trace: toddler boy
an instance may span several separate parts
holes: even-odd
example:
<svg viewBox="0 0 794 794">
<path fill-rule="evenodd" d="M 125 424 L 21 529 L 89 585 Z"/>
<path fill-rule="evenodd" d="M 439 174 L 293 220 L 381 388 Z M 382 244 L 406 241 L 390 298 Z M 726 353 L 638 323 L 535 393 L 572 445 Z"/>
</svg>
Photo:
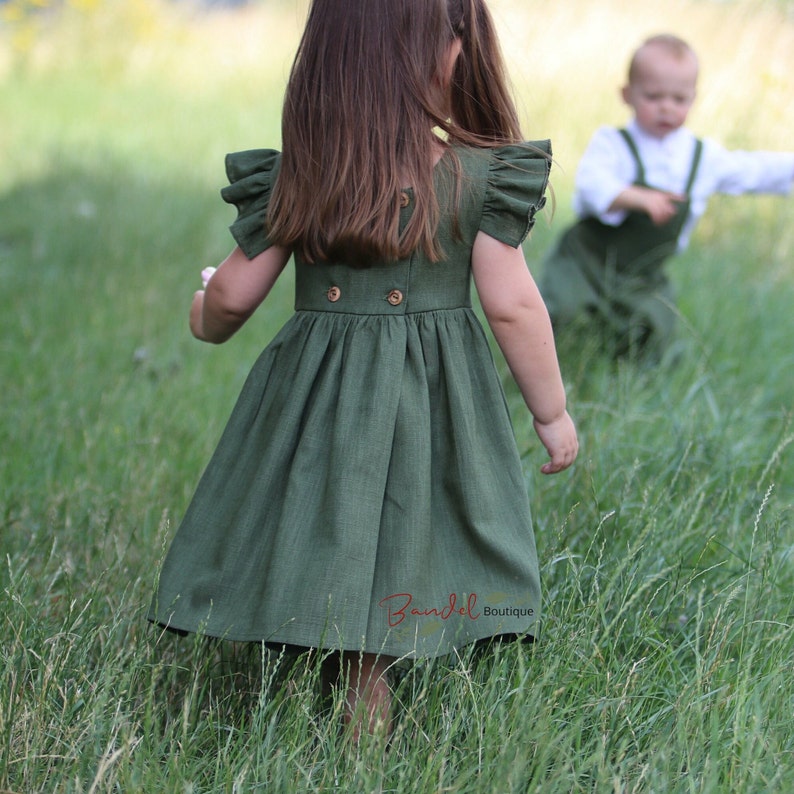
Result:
<svg viewBox="0 0 794 794">
<path fill-rule="evenodd" d="M 556 329 L 561 329 L 584 317 L 600 321 L 611 337 L 615 355 L 646 353 L 658 359 L 672 339 L 676 313 L 673 290 L 662 266 L 667 258 L 686 247 L 691 233 L 713 193 L 789 193 L 794 179 L 794 153 L 728 151 L 712 140 L 699 140 L 684 125 L 696 94 L 698 59 L 689 45 L 676 36 L 665 34 L 648 38 L 632 56 L 627 83 L 622 90 L 622 98 L 634 113 L 625 129 L 600 128 L 589 143 L 577 171 L 573 206 L 580 220 L 565 231 L 546 259 L 540 287 Z"/>
</svg>

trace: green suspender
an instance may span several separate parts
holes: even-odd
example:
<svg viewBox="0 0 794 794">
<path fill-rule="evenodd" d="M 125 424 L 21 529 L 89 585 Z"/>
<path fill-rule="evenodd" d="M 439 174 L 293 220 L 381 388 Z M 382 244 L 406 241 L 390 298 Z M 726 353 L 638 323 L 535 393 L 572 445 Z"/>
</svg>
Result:
<svg viewBox="0 0 794 794">
<path fill-rule="evenodd" d="M 634 158 L 638 169 L 638 184 L 646 185 L 645 173 L 643 164 L 640 158 L 635 142 L 627 130 L 622 128 L 618 130 L 624 139 Z M 701 158 L 703 146 L 701 139 L 696 139 L 695 148 L 691 167 L 687 183 L 685 189 L 685 194 L 689 194 L 694 183 Z"/>
</svg>

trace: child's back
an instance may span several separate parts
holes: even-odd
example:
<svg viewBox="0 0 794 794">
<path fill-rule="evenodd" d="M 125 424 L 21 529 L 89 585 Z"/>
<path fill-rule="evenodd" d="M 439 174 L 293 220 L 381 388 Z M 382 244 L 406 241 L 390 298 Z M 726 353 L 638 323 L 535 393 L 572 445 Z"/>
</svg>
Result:
<svg viewBox="0 0 794 794">
<path fill-rule="evenodd" d="M 290 80 L 284 122 L 285 153 L 259 149 L 228 156 L 225 199 L 239 208 L 232 230 L 238 246 L 194 297 L 190 327 L 199 339 L 219 343 L 233 334 L 264 299 L 292 253 L 296 268 L 296 312 L 256 362 L 162 567 L 151 619 L 170 628 L 232 639 L 336 651 L 350 668 L 348 703 L 352 714 L 363 699 L 373 720 L 388 699 L 382 683 L 386 667 L 395 657 L 440 654 L 479 640 L 530 635 L 539 612 L 539 576 L 527 491 L 502 389 L 484 333 L 471 308 L 470 286 L 473 275 L 487 317 L 535 420 L 535 427 L 551 458 L 541 469 L 550 474 L 570 466 L 578 448 L 556 359 L 549 319 L 519 248 L 544 200 L 550 161 L 549 145 L 520 143 L 515 108 L 507 98 L 492 25 L 482 0 L 410 0 L 315 0 Z M 436 137 L 434 126 L 445 130 L 452 145 Z"/>
<path fill-rule="evenodd" d="M 160 574 L 159 620 L 174 627 L 221 637 L 309 647 L 355 648 L 397 656 L 433 655 L 494 634 L 525 634 L 539 614 L 539 576 L 526 489 L 499 377 L 470 299 L 472 246 L 480 230 L 512 246 L 523 240 L 542 204 L 549 170 L 548 149 L 516 145 L 489 151 L 455 146 L 436 167 L 436 184 L 441 214 L 436 239 L 446 256 L 433 263 L 420 250 L 401 260 L 355 268 L 344 262 L 309 263 L 296 254 L 296 313 L 256 363 Z M 232 230 L 242 249 L 255 257 L 265 243 L 262 186 L 278 171 L 279 154 L 263 150 L 228 157 L 232 185 L 223 194 L 241 208 Z M 457 210 L 448 161 L 459 158 L 464 185 Z M 405 189 L 400 214 L 402 227 L 411 216 L 414 191 Z"/>
</svg>

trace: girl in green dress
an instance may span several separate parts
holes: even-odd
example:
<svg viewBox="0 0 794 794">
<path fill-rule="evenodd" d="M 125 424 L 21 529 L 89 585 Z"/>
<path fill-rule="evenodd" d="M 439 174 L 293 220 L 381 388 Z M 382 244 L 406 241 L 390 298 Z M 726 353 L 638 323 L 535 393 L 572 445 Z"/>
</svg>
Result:
<svg viewBox="0 0 794 794">
<path fill-rule="evenodd" d="M 487 319 L 533 416 L 535 429 L 550 458 L 540 469 L 548 474 L 566 469 L 577 455 L 577 435 L 569 416 L 548 316 L 520 249 L 544 200 L 550 161 L 549 142 L 523 143 L 492 25 L 484 0 L 314 0 L 290 77 L 283 112 L 283 152 L 257 150 L 228 155 L 225 199 L 239 209 L 231 230 L 237 245 L 193 299 L 189 323 L 196 338 L 216 344 L 230 338 L 264 299 L 292 256 L 296 270 L 295 313 L 256 361 L 161 569 L 149 619 L 168 628 L 277 647 L 321 649 L 340 663 L 347 689 L 347 712 L 354 734 L 389 724 L 391 696 L 385 673 L 398 658 L 427 658 L 494 637 L 532 637 L 541 605 L 538 566 L 525 481 L 500 381 L 486 337 L 470 305 L 472 275 Z"/>
</svg>

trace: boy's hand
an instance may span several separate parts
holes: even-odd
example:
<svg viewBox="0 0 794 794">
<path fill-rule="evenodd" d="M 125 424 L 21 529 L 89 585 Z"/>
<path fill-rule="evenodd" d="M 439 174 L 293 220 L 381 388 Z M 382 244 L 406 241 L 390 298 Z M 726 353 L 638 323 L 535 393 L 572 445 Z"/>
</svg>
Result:
<svg viewBox="0 0 794 794">
<path fill-rule="evenodd" d="M 574 461 L 578 453 L 578 440 L 574 424 L 567 411 L 561 417 L 548 423 L 544 423 L 534 420 L 535 431 L 549 454 L 551 461 L 541 466 L 541 472 L 545 474 L 557 473 L 569 467 Z"/>
<path fill-rule="evenodd" d="M 687 199 L 685 195 L 636 185 L 631 185 L 623 190 L 610 205 L 609 210 L 625 210 L 645 213 L 649 216 L 655 225 L 663 225 L 671 220 L 677 213 L 679 204 Z"/>
<path fill-rule="evenodd" d="M 680 203 L 686 200 L 685 196 L 668 192 L 645 188 L 645 193 L 643 210 L 650 217 L 654 224 L 658 226 L 666 224 L 675 217 Z"/>
</svg>

